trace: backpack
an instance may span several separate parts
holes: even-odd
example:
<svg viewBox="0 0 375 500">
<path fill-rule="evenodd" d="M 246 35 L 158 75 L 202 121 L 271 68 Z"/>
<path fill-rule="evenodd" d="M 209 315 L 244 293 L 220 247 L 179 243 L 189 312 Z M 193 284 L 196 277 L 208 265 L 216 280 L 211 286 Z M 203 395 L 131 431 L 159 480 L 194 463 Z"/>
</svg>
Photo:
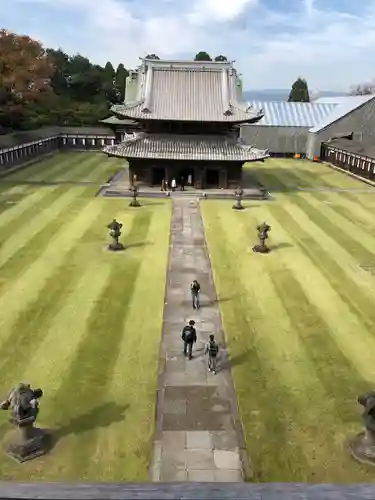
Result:
<svg viewBox="0 0 375 500">
<path fill-rule="evenodd" d="M 211 342 L 210 340 L 208 349 L 210 356 L 216 357 L 215 356 L 217 355 L 218 351 L 218 346 L 216 342 L 215 341 L 214 341 Z"/>
<path fill-rule="evenodd" d="M 184 336 L 184 341 L 188 343 L 193 342 L 194 338 L 194 332 L 193 327 L 189 326 L 184 327 L 184 332 L 183 330 Z"/>
</svg>

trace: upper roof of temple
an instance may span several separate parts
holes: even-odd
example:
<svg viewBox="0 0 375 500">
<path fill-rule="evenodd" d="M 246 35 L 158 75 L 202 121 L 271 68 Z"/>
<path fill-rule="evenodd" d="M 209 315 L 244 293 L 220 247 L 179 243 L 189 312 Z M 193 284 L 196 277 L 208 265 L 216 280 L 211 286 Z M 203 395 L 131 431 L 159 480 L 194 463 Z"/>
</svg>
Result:
<svg viewBox="0 0 375 500">
<path fill-rule="evenodd" d="M 170 61 L 165 60 L 143 59 L 142 63 L 136 72 L 131 74 L 128 78 L 137 81 L 136 91 L 132 97 L 133 102 L 126 102 L 112 107 L 112 112 L 119 116 L 136 120 L 160 120 L 241 123 L 251 123 L 259 121 L 263 116 L 263 112 L 249 108 L 247 104 L 238 102 L 238 78 L 232 62 Z"/>
</svg>

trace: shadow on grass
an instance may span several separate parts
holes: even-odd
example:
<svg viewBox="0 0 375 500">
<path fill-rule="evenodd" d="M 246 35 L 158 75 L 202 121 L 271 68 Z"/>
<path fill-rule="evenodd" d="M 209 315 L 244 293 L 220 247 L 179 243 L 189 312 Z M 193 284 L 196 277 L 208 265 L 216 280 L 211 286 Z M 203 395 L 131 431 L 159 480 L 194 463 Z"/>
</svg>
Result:
<svg viewBox="0 0 375 500">
<path fill-rule="evenodd" d="M 247 350 L 239 354 L 229 358 L 228 352 L 223 352 L 219 355 L 218 366 L 217 371 L 228 371 L 235 367 L 235 366 L 239 366 L 243 364 L 247 361 L 250 354 Z"/>
<path fill-rule="evenodd" d="M 152 245 L 154 244 L 151 242 L 147 242 L 147 241 L 145 242 L 139 242 L 129 243 L 125 243 L 125 248 L 140 248 Z"/>
<path fill-rule="evenodd" d="M 147 207 L 148 206 L 164 206 L 165 204 L 166 203 L 160 202 L 148 201 L 144 201 L 143 199 L 143 206 Z"/>
<path fill-rule="evenodd" d="M 286 242 L 282 242 L 275 245 L 269 245 L 269 247 L 271 251 L 275 250 L 279 250 L 285 248 L 291 248 L 294 246 L 291 244 Z"/>
<path fill-rule="evenodd" d="M 303 168 L 298 171 L 300 175 L 296 175 L 291 169 L 263 166 L 265 167 L 256 167 L 249 170 L 245 168 L 243 175 L 243 188 L 259 185 L 272 192 L 298 192 L 303 189 L 321 188 L 331 190 L 335 188 L 336 182 L 330 183 L 322 179 L 322 171 L 320 168 L 315 172 Z M 326 165 L 327 173 L 331 170 Z"/>
<path fill-rule="evenodd" d="M 129 405 L 118 405 L 114 403 L 106 403 L 97 407 L 84 414 L 79 415 L 73 419 L 64 426 L 54 431 L 55 442 L 69 435 L 73 434 L 77 435 L 101 427 L 107 427 L 114 423 L 123 421 L 125 417 L 125 413 L 129 409 Z"/>
<path fill-rule="evenodd" d="M 236 295 L 226 296 L 219 298 L 217 298 L 213 300 L 209 300 L 205 301 L 206 300 L 201 301 L 201 308 L 207 307 L 211 307 L 217 305 L 221 303 L 229 302 L 236 299 L 237 297 L 238 299 L 240 295 L 238 294 Z"/>
</svg>

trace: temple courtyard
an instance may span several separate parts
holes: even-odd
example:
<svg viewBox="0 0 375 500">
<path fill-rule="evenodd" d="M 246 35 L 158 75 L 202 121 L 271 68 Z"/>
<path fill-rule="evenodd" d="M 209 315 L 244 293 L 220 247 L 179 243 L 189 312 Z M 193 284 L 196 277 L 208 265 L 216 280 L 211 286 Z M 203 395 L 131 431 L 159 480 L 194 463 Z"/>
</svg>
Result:
<svg viewBox="0 0 375 500">
<path fill-rule="evenodd" d="M 37 425 L 54 430 L 55 444 L 47 456 L 21 465 L 0 454 L 0 476 L 2 480 L 83 481 L 147 481 L 152 458 L 159 351 L 163 321 L 164 300 L 171 220 L 175 232 L 187 222 L 180 201 L 140 198 L 142 208 L 128 208 L 129 199 L 94 197 L 100 186 L 125 165 L 123 161 L 95 153 L 60 153 L 0 179 L 0 392 L 3 396 L 16 382 L 23 381 L 44 389 Z M 214 304 L 206 299 L 202 281 L 202 309 L 194 315 L 214 314 L 213 307 L 219 307 L 229 357 L 217 376 L 218 386 L 227 384 L 231 370 L 251 471 L 247 479 L 263 482 L 373 482 L 373 471 L 356 463 L 348 453 L 347 440 L 362 429 L 356 396 L 373 388 L 375 375 L 373 327 L 375 323 L 375 189 L 323 165 L 304 161 L 277 158 L 246 166 L 245 176 L 257 178 L 272 193 L 269 201 L 244 201 L 245 211 L 233 211 L 231 200 L 202 200 L 192 216 L 192 235 L 201 210 L 204 232 L 199 245 L 208 249 L 217 297 Z M 115 217 L 124 224 L 121 240 L 127 247 L 124 253 L 112 254 L 105 249 L 109 242 L 107 224 Z M 255 254 L 250 249 L 256 241 L 256 225 L 265 220 L 271 227 L 268 255 Z M 179 326 L 177 305 L 173 310 L 176 340 L 170 330 L 167 339 L 175 352 L 174 363 L 179 365 L 179 335 L 188 313 L 189 290 Z M 212 387 L 214 375 L 196 374 L 193 368 L 183 374 Z M 0 428 L 2 436 L 10 427 L 6 411 L 0 414 Z M 191 360 L 192 366 L 202 367 L 203 358 Z"/>
</svg>

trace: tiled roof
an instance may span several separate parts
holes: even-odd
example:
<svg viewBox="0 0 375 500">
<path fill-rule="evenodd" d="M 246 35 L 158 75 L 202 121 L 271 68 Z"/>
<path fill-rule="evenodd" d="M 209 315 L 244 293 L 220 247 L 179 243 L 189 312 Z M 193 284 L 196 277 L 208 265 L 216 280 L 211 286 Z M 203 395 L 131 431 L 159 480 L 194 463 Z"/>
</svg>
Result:
<svg viewBox="0 0 375 500">
<path fill-rule="evenodd" d="M 315 126 L 309 131 L 313 133 L 317 133 L 350 113 L 368 102 L 375 99 L 375 95 L 369 95 L 365 96 L 349 96 L 340 98 L 336 98 L 336 104 L 330 113 L 321 120 L 315 124 Z"/>
<path fill-rule="evenodd" d="M 116 156 L 131 158 L 160 159 L 191 160 L 232 161 L 253 161 L 265 158 L 269 156 L 268 151 L 264 150 L 259 150 L 250 146 L 241 144 L 226 138 L 219 138 L 216 136 L 183 136 L 167 134 L 150 134 L 140 133 L 134 135 L 120 144 L 112 146 L 107 146 L 102 150 L 106 153 Z"/>
<path fill-rule="evenodd" d="M 115 116 L 111 116 L 101 121 L 100 122 L 107 125 L 124 125 L 122 126 L 134 125 L 136 122 L 134 120 L 128 119 L 125 118 L 121 119 Z"/>
<path fill-rule="evenodd" d="M 236 73 L 231 63 L 187 62 L 150 61 L 146 60 L 140 70 L 138 102 L 113 106 L 112 111 L 116 114 L 135 119 L 217 122 L 257 122 L 262 117 L 254 110 L 249 112 L 245 103 L 238 103 L 236 97 Z"/>
<path fill-rule="evenodd" d="M 336 107 L 336 103 L 328 103 L 322 104 L 314 102 L 309 103 L 291 102 L 269 102 L 251 101 L 247 103 L 256 110 L 262 109 L 264 113 L 264 117 L 256 125 L 269 126 L 279 126 L 300 127 L 311 128 L 322 120 Z"/>
</svg>

